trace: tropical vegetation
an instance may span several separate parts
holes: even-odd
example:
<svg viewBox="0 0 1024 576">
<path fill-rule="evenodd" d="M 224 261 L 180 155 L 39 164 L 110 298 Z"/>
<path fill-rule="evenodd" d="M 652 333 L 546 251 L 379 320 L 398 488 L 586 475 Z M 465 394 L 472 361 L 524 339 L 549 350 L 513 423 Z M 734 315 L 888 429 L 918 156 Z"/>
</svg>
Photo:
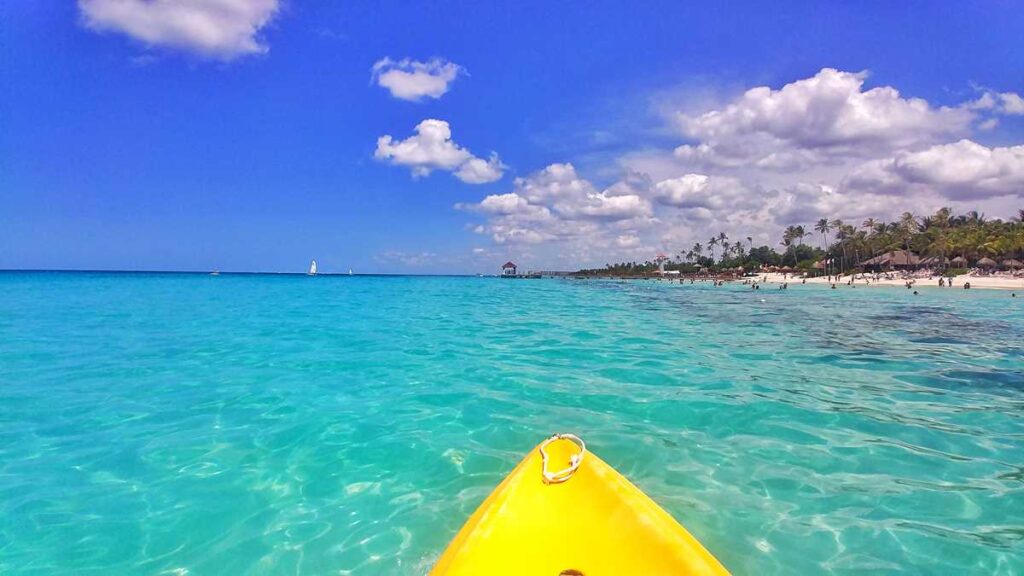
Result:
<svg viewBox="0 0 1024 576">
<path fill-rule="evenodd" d="M 821 218 L 809 228 L 802 225 L 791 225 L 784 230 L 778 248 L 765 245 L 756 248 L 750 235 L 734 241 L 724 232 L 711 236 L 705 244 L 699 242 L 676 254 L 665 263 L 665 269 L 683 272 L 734 270 L 741 266 L 746 272 L 768 267 L 787 267 L 803 271 L 816 271 L 823 274 L 837 274 L 860 270 L 865 261 L 888 252 L 903 250 L 921 257 L 933 268 L 972 266 L 985 258 L 1019 267 L 1019 261 L 1024 260 L 1024 208 L 1011 220 L 989 219 L 975 211 L 957 215 L 949 208 L 942 208 L 933 214 L 922 217 L 906 212 L 897 220 L 889 222 L 869 217 L 858 224 L 836 219 Z M 644 275 L 658 270 L 657 261 L 610 263 L 601 269 L 580 270 L 585 274 L 622 275 Z"/>
</svg>

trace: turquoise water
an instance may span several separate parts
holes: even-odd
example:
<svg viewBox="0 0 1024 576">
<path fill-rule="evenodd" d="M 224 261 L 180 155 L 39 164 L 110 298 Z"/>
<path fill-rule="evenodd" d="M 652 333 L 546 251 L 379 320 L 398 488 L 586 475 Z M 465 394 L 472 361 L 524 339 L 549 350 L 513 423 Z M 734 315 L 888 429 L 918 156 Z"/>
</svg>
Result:
<svg viewBox="0 0 1024 576">
<path fill-rule="evenodd" d="M 1024 300 L 1002 292 L 924 289 L 919 297 L 897 288 L 828 289 L 797 285 L 786 291 L 651 282 L 145 274 L 3 273 L 0 279 L 0 570 L 4 574 L 420 574 L 428 569 L 472 510 L 532 446 L 552 431 L 573 431 L 680 520 L 736 574 L 1024 574 Z"/>
</svg>

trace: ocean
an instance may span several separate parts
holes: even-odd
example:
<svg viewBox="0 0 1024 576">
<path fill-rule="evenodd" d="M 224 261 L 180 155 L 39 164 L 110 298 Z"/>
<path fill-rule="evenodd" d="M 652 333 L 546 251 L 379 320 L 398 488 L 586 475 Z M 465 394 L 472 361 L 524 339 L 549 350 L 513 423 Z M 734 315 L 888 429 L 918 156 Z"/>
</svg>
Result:
<svg viewBox="0 0 1024 576">
<path fill-rule="evenodd" d="M 507 280 L 494 278 L 6 272 L 0 276 L 0 568 L 4 574 L 425 574 L 470 513 L 531 448 L 552 432 L 572 432 L 676 517 L 735 574 L 1024 574 L 1024 296 L 1001 291 L 841 287 L 791 285 L 788 290 L 647 281 Z"/>
</svg>

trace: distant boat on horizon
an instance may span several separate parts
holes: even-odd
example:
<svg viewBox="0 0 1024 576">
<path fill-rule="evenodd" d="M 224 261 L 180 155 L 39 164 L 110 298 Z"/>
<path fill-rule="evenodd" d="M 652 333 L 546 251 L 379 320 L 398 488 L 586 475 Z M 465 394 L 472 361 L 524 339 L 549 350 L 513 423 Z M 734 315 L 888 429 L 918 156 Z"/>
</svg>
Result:
<svg viewBox="0 0 1024 576">
<path fill-rule="evenodd" d="M 213 271 L 209 274 L 212 276 L 218 276 L 220 275 L 219 271 Z"/>
<path fill-rule="evenodd" d="M 315 276 L 317 273 L 317 263 L 315 259 L 314 258 L 311 262 L 308 273 L 307 274 L 311 276 Z"/>
<path fill-rule="evenodd" d="M 351 276 L 353 275 L 353 271 L 350 267 L 350 269 L 348 269 L 348 275 Z"/>
</svg>

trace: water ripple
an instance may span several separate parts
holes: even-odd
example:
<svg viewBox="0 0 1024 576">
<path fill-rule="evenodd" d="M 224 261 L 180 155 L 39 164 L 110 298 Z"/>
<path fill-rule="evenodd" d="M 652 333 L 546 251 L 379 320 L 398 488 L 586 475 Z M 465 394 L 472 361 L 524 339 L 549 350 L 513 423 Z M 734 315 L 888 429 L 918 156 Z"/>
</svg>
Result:
<svg viewBox="0 0 1024 576">
<path fill-rule="evenodd" d="M 1024 564 L 1024 303 L 997 292 L 927 290 L 913 298 L 901 290 L 829 290 L 809 285 L 754 294 L 742 287 L 615 281 L 510 281 L 471 278 L 392 278 L 0 273 L 0 574 L 22 574 L 425 573 L 469 514 L 533 444 L 553 430 L 572 430 L 678 518 L 737 574 L 1021 574 Z"/>
</svg>

